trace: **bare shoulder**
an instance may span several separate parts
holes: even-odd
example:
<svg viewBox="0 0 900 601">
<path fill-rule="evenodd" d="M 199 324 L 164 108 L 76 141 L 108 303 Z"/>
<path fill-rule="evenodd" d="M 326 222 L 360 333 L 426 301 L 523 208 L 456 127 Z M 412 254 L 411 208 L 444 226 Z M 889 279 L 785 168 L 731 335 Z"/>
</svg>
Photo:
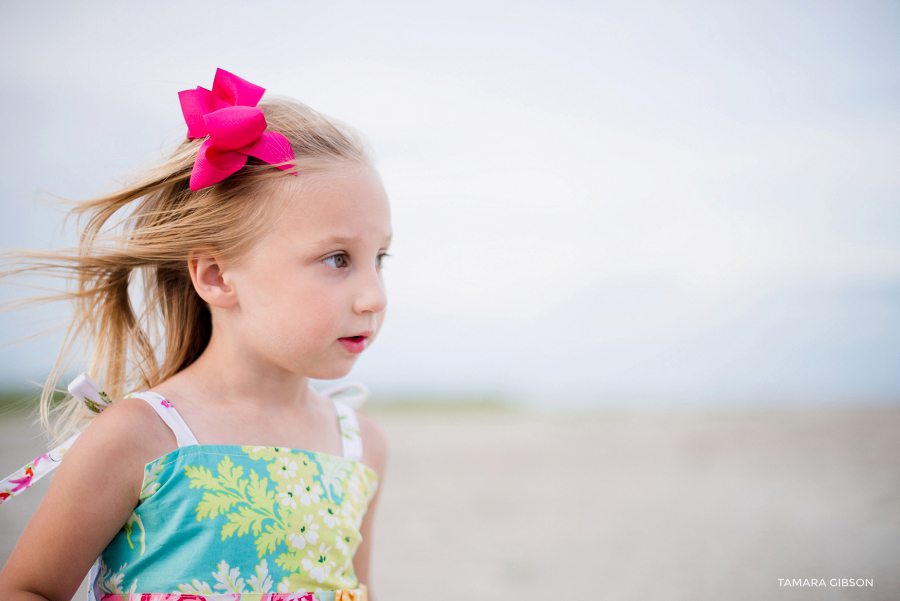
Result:
<svg viewBox="0 0 900 601">
<path fill-rule="evenodd" d="M 126 505 L 135 501 L 142 485 L 144 465 L 176 448 L 177 443 L 173 434 L 151 406 L 141 399 L 128 398 L 116 401 L 95 417 L 71 446 L 57 470 L 58 474 L 53 479 L 65 482 L 92 482 L 99 489 L 107 491 Z"/>
<path fill-rule="evenodd" d="M 388 450 L 387 436 L 383 428 L 375 419 L 368 415 L 357 411 L 356 413 L 359 426 L 363 449 L 363 463 L 370 467 L 380 474 L 383 474 L 387 462 Z"/>
<path fill-rule="evenodd" d="M 126 398 L 114 402 L 93 420 L 73 445 L 72 451 L 76 451 L 77 447 L 87 447 L 93 450 L 103 450 L 103 455 L 114 455 L 126 460 L 138 462 L 142 465 L 176 448 L 177 444 L 174 434 L 146 401 L 135 398 Z"/>
</svg>

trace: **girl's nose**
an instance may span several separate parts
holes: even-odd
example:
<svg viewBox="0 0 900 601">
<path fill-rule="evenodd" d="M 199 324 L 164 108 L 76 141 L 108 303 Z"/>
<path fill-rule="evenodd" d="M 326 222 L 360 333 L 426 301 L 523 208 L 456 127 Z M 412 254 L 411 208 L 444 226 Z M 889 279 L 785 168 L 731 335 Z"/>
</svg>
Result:
<svg viewBox="0 0 900 601">
<path fill-rule="evenodd" d="M 360 288 L 353 307 L 354 311 L 358 313 L 378 313 L 382 311 L 386 308 L 387 300 L 382 278 L 379 270 L 375 268 L 362 270 L 360 273 Z"/>
</svg>

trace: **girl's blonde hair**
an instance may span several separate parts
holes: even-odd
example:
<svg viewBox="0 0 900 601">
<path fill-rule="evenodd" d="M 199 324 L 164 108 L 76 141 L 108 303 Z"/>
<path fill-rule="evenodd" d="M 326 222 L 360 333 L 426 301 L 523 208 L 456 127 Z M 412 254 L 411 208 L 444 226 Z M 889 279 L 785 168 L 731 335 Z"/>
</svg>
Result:
<svg viewBox="0 0 900 601">
<path fill-rule="evenodd" d="M 275 204 L 264 200 L 267 184 L 290 173 L 316 173 L 342 163 L 368 163 L 367 153 L 355 132 L 297 102 L 283 98 L 260 102 L 270 130 L 283 134 L 291 144 L 295 157 L 290 170 L 281 171 L 252 158 L 242 170 L 213 186 L 192 192 L 187 185 L 200 140 L 184 140 L 169 157 L 114 193 L 75 203 L 69 214 L 85 220 L 77 248 L 54 251 L 15 251 L 6 256 L 17 260 L 11 268 L 0 271 L 0 277 L 22 274 L 62 276 L 70 285 L 68 291 L 32 298 L 17 306 L 64 299 L 74 301 L 74 313 L 53 366 L 40 394 L 41 423 L 60 439 L 93 415 L 73 398 L 55 408 L 52 403 L 59 379 L 68 366 L 76 340 L 89 352 L 87 371 L 113 400 L 127 393 L 156 385 L 193 363 L 207 346 L 213 329 L 209 309 L 194 289 L 187 266 L 188 251 L 195 246 L 209 246 L 227 260 L 237 259 L 275 224 Z M 128 287 L 138 282 L 143 289 L 143 303 L 135 305 Z M 109 220 L 122 209 L 131 209 L 117 222 Z"/>
</svg>

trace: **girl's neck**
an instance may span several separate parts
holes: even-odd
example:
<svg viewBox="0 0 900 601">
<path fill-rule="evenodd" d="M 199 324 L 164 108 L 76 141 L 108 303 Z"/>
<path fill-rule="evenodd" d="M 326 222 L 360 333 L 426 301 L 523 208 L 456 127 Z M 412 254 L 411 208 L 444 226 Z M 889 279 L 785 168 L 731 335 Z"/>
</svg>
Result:
<svg viewBox="0 0 900 601">
<path fill-rule="evenodd" d="M 207 347 L 195 362 L 154 389 L 165 397 L 167 388 L 181 396 L 209 399 L 216 403 L 248 405 L 270 408 L 280 405 L 284 407 L 306 405 L 310 399 L 309 378 L 283 369 L 247 352 L 246 348 L 228 344 L 214 333 Z"/>
</svg>

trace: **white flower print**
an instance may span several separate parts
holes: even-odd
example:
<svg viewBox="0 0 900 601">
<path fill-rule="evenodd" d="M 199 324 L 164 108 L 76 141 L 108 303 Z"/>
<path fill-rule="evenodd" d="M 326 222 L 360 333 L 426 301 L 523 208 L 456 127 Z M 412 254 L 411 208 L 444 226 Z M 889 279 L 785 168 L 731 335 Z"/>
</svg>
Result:
<svg viewBox="0 0 900 601">
<path fill-rule="evenodd" d="M 304 519 L 305 524 L 300 529 L 300 533 L 292 533 L 287 536 L 288 541 L 290 545 L 298 549 L 303 549 L 307 543 L 314 544 L 318 539 L 318 534 L 319 524 L 312 522 L 313 516 L 305 514 Z"/>
<path fill-rule="evenodd" d="M 283 491 L 277 494 L 276 498 L 282 506 L 294 509 L 297 507 L 297 495 L 299 487 L 295 486 L 293 487 L 289 487 L 289 490 Z"/>
<path fill-rule="evenodd" d="M 328 547 L 323 544 L 319 544 L 318 553 L 314 553 L 313 550 L 308 550 L 306 554 L 310 557 L 302 559 L 301 564 L 304 570 L 308 572 L 311 578 L 320 583 L 324 582 L 329 573 L 334 566 L 333 562 L 326 561 L 327 554 L 331 547 Z"/>
<path fill-rule="evenodd" d="M 337 518 L 334 514 L 332 509 L 328 508 L 329 509 L 322 509 L 318 511 L 318 515 L 321 516 L 322 521 L 330 528 L 333 528 L 337 522 Z"/>
<path fill-rule="evenodd" d="M 279 477 L 289 480 L 293 479 L 296 475 L 297 465 L 291 458 L 282 456 L 276 459 L 276 466 L 275 473 L 277 473 Z"/>
<path fill-rule="evenodd" d="M 323 493 L 321 486 L 314 482 L 309 485 L 306 484 L 303 478 L 299 478 L 299 487 L 294 490 L 299 490 L 300 494 L 299 499 L 302 504 L 308 506 L 314 503 L 318 503 Z"/>
<path fill-rule="evenodd" d="M 315 543 L 318 538 L 318 534 L 319 524 L 313 522 L 314 518 L 311 514 L 305 514 L 304 517 L 304 521 L 306 525 L 305 535 L 307 539 L 310 543 Z"/>
<path fill-rule="evenodd" d="M 335 533 L 335 548 L 343 554 L 345 555 L 349 555 L 350 551 L 349 545 L 347 543 L 344 539 L 344 535 L 339 528 Z"/>
<path fill-rule="evenodd" d="M 302 561 L 303 568 L 309 572 L 310 577 L 320 583 L 324 582 L 326 575 L 326 568 L 321 564 L 315 563 L 309 559 L 304 558 Z"/>
</svg>

